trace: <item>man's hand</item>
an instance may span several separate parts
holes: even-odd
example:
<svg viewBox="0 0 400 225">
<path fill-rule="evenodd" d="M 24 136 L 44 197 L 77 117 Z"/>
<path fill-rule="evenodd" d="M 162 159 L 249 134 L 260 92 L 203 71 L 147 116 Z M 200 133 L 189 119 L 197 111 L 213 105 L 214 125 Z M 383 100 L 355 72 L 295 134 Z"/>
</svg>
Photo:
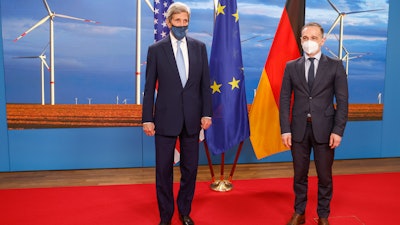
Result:
<svg viewBox="0 0 400 225">
<path fill-rule="evenodd" d="M 201 120 L 201 128 L 205 130 L 206 130 L 211 126 L 212 122 L 211 118 L 207 117 L 202 117 Z"/>
<path fill-rule="evenodd" d="M 331 148 L 332 149 L 333 149 L 339 146 L 341 142 L 342 138 L 342 137 L 334 133 L 331 133 L 330 138 L 329 145 Z"/>
<path fill-rule="evenodd" d="M 155 134 L 155 126 L 153 122 L 145 122 L 147 123 L 143 123 L 143 129 L 144 133 L 148 136 L 154 136 Z"/>
<path fill-rule="evenodd" d="M 282 142 L 285 146 L 286 147 L 290 149 L 292 144 L 292 138 L 291 133 L 285 133 L 281 135 Z"/>
</svg>

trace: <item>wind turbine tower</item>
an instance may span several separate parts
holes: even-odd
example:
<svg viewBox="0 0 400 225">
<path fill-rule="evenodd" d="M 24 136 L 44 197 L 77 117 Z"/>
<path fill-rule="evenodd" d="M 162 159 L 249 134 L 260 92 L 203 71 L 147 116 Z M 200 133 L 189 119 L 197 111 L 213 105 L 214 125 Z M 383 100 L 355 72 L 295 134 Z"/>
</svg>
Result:
<svg viewBox="0 0 400 225">
<path fill-rule="evenodd" d="M 49 6 L 46 0 L 43 0 L 43 3 L 47 11 L 48 15 L 47 15 L 34 25 L 14 40 L 14 42 L 15 42 L 22 38 L 30 32 L 48 20 L 49 20 L 50 32 L 50 86 L 50 99 L 51 105 L 55 105 L 55 78 L 54 57 L 54 19 L 55 17 L 59 17 L 67 19 L 76 20 L 86 22 L 94 23 L 98 23 L 98 22 L 91 20 L 74 17 L 61 14 L 57 14 L 52 11 Z"/>
</svg>

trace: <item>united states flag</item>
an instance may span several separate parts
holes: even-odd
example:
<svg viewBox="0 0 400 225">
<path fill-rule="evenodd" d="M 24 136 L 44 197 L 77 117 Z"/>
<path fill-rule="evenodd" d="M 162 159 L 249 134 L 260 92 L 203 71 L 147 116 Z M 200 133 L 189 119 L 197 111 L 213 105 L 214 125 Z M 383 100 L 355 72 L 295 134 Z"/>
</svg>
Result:
<svg viewBox="0 0 400 225">
<path fill-rule="evenodd" d="M 155 42 L 164 38 L 165 37 L 169 34 L 169 28 L 167 27 L 166 20 L 166 13 L 168 9 L 168 7 L 174 2 L 170 0 L 163 0 L 165 1 L 159 0 L 155 0 L 154 3 L 154 34 Z"/>
</svg>

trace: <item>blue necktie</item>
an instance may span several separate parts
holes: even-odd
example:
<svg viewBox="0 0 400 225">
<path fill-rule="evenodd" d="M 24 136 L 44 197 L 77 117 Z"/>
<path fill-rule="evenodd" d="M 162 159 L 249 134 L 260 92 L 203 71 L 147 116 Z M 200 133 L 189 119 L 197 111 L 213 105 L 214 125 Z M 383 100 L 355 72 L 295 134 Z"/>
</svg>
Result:
<svg viewBox="0 0 400 225">
<path fill-rule="evenodd" d="M 186 75 L 185 65 L 183 56 L 182 51 L 180 47 L 180 45 L 182 41 L 177 41 L 177 47 L 176 60 L 179 73 L 181 80 L 182 86 L 184 87 L 186 83 L 187 80 Z"/>
<path fill-rule="evenodd" d="M 310 62 L 310 65 L 308 73 L 308 85 L 310 90 L 311 90 L 314 80 L 315 69 L 314 68 L 314 62 L 315 58 L 309 58 Z"/>
</svg>

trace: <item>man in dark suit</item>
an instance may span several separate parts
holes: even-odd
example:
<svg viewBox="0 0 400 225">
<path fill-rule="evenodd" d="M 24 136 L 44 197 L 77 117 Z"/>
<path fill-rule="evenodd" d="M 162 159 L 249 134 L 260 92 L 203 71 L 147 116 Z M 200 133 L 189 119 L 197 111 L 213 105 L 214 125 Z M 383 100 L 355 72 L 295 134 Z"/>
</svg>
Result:
<svg viewBox="0 0 400 225">
<path fill-rule="evenodd" d="M 199 150 L 199 133 L 201 129 L 207 129 L 211 126 L 212 107 L 209 71 L 207 54 L 205 44 L 190 37 L 186 37 L 190 16 L 190 9 L 184 3 L 176 2 L 171 4 L 167 12 L 166 22 L 171 31 L 168 36 L 149 47 L 147 58 L 146 81 L 144 93 L 142 117 L 143 129 L 147 136 L 155 136 L 156 160 L 156 186 L 158 206 L 161 220 L 160 225 L 166 225 L 171 223 L 174 211 L 173 180 L 173 162 L 176 139 L 179 137 L 181 150 L 180 155 L 180 168 L 181 174 L 180 187 L 177 199 L 178 210 L 180 219 L 184 225 L 191 225 L 195 223 L 190 216 L 192 199 L 194 195 L 198 164 Z M 158 90 L 154 105 L 155 91 L 158 81 Z M 181 65 L 179 57 L 183 57 Z"/>
<path fill-rule="evenodd" d="M 283 144 L 290 149 L 293 157 L 295 202 L 294 207 L 295 212 L 287 225 L 304 224 L 307 199 L 308 183 L 308 175 L 311 151 L 313 149 L 315 164 L 318 176 L 318 204 L 317 211 L 319 218 L 318 225 L 329 225 L 328 218 L 330 211 L 330 203 L 332 196 L 332 167 L 334 159 L 334 150 L 340 144 L 348 117 L 348 88 L 347 77 L 341 60 L 332 59 L 322 54 L 321 49 L 325 41 L 323 28 L 318 23 L 310 23 L 303 26 L 301 40 L 304 56 L 287 63 L 282 83 L 280 97 L 280 124 Z M 336 109 L 333 103 L 336 99 Z"/>
</svg>

